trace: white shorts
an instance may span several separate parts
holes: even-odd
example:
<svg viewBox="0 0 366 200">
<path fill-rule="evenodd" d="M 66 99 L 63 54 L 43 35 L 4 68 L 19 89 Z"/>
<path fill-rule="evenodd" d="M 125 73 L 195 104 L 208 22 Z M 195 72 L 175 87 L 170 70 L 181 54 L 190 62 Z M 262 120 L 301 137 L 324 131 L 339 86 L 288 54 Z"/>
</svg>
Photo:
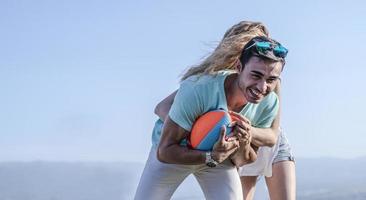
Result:
<svg viewBox="0 0 366 200">
<path fill-rule="evenodd" d="M 294 161 L 294 157 L 291 151 L 291 148 L 288 140 L 282 128 L 280 128 L 280 132 L 277 143 L 272 147 L 260 147 L 258 151 L 258 155 L 257 160 L 253 163 L 243 166 L 239 168 L 239 172 L 240 176 L 258 176 L 263 175 L 267 177 L 272 177 L 272 167 L 273 163 L 289 160 L 290 161 Z"/>
<path fill-rule="evenodd" d="M 243 197 L 240 179 L 236 168 L 230 161 L 226 161 L 213 168 L 208 167 L 204 164 L 198 165 L 183 165 L 162 163 L 157 158 L 156 149 L 152 147 L 138 186 L 134 200 L 145 200 L 149 199 L 154 200 L 166 200 L 170 199 L 175 191 L 178 187 L 188 175 L 193 174 L 197 180 L 207 200 L 241 200 Z"/>
</svg>

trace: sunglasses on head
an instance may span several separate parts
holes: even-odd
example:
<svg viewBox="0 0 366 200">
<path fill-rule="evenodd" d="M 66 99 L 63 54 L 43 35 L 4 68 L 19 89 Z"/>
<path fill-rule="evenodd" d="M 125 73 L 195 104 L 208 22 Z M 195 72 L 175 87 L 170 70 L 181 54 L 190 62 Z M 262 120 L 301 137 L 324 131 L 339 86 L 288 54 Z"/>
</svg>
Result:
<svg viewBox="0 0 366 200">
<path fill-rule="evenodd" d="M 257 41 L 259 42 L 255 42 L 244 50 L 247 50 L 255 46 L 258 53 L 266 55 L 269 52 L 267 51 L 272 51 L 275 56 L 281 58 L 285 58 L 288 52 L 288 50 L 280 44 L 279 43 L 277 44 L 267 41 Z"/>
</svg>

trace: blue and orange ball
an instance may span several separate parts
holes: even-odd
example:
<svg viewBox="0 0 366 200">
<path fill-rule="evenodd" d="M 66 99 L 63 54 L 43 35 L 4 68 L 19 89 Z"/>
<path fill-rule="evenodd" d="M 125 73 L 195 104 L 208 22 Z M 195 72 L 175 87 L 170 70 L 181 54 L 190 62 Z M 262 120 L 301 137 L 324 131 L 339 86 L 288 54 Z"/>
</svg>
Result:
<svg viewBox="0 0 366 200">
<path fill-rule="evenodd" d="M 232 128 L 228 127 L 232 120 L 232 118 L 228 112 L 224 110 L 213 110 L 215 111 L 210 111 L 204 114 L 197 119 L 193 125 L 189 139 L 190 144 L 193 149 L 201 150 L 206 151 L 212 150 L 213 146 L 218 140 L 220 136 L 220 131 L 222 126 L 226 126 L 226 135 L 231 134 L 231 129 Z"/>
</svg>

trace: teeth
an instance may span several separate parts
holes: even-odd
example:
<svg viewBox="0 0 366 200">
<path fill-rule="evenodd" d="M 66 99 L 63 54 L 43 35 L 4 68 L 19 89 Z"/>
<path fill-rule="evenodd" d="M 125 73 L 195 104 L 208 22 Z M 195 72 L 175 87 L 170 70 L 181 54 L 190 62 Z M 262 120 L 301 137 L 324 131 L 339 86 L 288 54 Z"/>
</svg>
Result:
<svg viewBox="0 0 366 200">
<path fill-rule="evenodd" d="M 256 91 L 252 89 L 251 88 L 251 92 L 257 96 L 261 94 Z"/>
<path fill-rule="evenodd" d="M 256 91 L 257 90 L 250 89 L 251 93 L 256 97 L 258 97 L 262 94 L 261 93 Z"/>
</svg>

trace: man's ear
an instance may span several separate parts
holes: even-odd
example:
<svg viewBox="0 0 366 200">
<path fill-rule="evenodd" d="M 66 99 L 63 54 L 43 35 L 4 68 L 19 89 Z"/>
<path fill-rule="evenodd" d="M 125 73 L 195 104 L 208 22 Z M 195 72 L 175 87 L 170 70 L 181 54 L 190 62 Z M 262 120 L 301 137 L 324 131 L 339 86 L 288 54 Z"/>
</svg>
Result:
<svg viewBox="0 0 366 200">
<path fill-rule="evenodd" d="M 242 71 L 243 67 L 241 61 L 238 59 L 235 64 L 236 66 L 237 71 L 240 73 Z"/>
</svg>

